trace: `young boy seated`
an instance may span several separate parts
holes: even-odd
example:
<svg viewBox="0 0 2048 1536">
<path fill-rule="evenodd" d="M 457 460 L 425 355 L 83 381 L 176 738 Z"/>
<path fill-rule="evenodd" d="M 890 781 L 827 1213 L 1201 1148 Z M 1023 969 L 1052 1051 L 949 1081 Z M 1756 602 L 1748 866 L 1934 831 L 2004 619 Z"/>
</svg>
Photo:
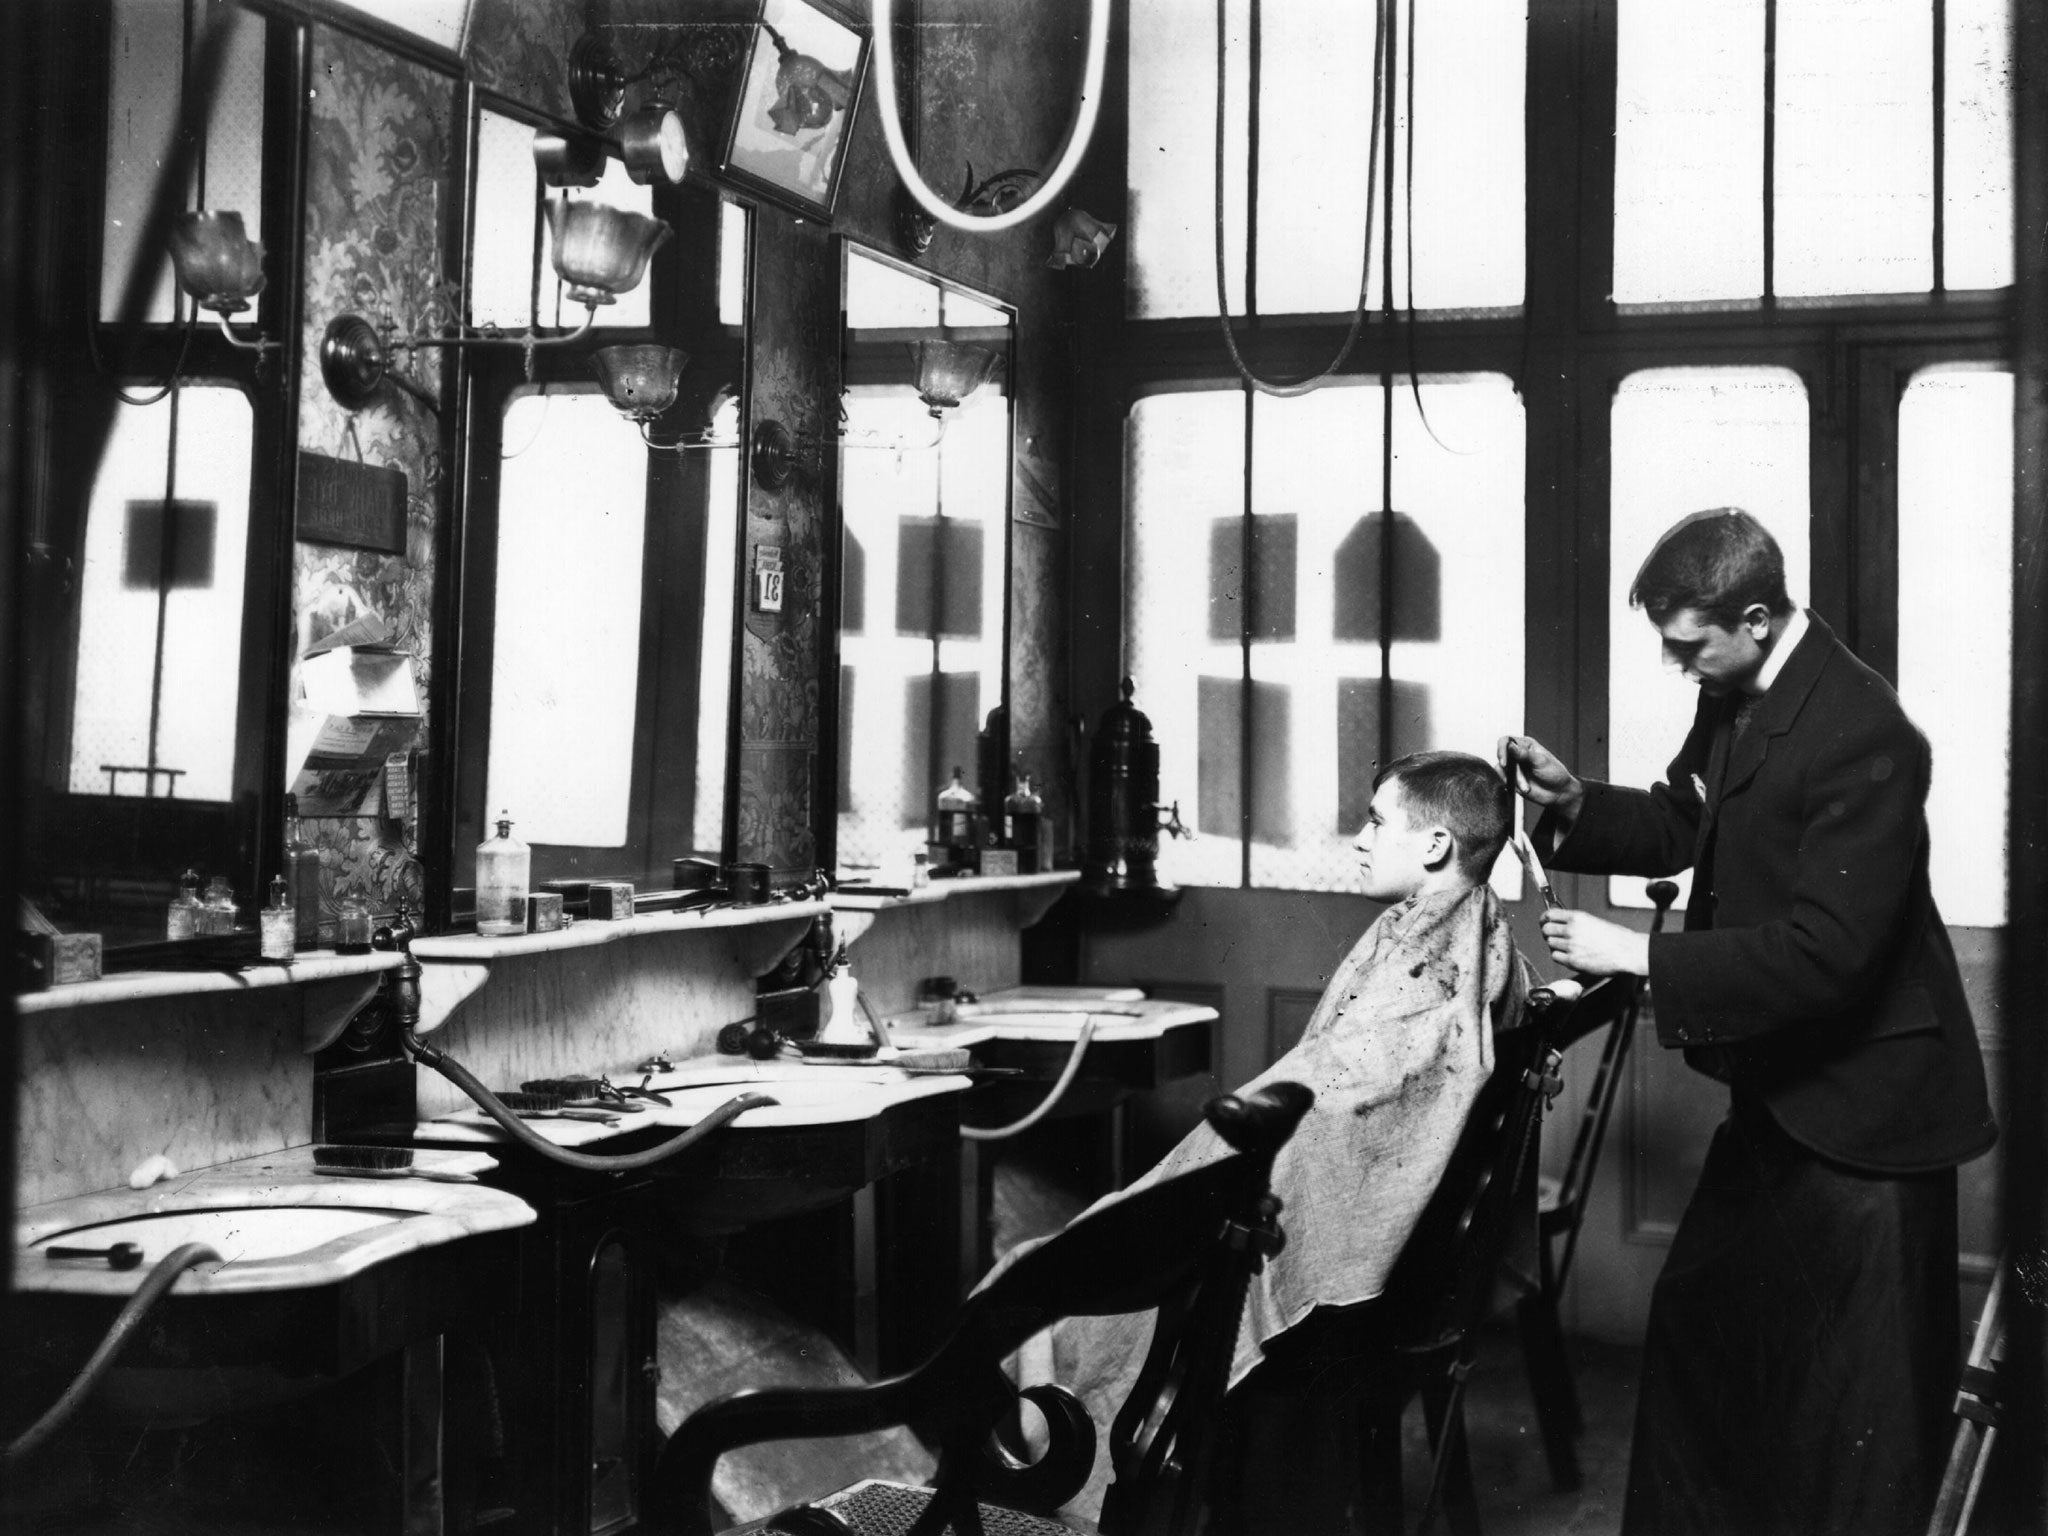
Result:
<svg viewBox="0 0 2048 1536">
<path fill-rule="evenodd" d="M 1512 829 L 1512 795 L 1491 762 L 1467 754 L 1437 750 L 1401 758 L 1380 773 L 1366 823 L 1356 839 L 1365 895 L 1388 904 L 1334 973 L 1299 1043 L 1239 1092 L 1287 1079 L 1312 1088 L 1316 1101 L 1275 1163 L 1273 1181 L 1287 1246 L 1252 1281 L 1230 1373 L 1234 1386 L 1259 1362 L 1263 1346 L 1319 1305 L 1340 1306 L 1376 1297 L 1442 1175 L 1494 1058 L 1493 1034 L 1518 1023 L 1527 987 L 1504 912 L 1486 881 Z M 1099 1428 L 1095 1470 L 1072 1508 L 1093 1519 L 1108 1481 L 1107 1432 L 1151 1345 L 1153 1317 L 1148 1314 L 1069 1318 L 1019 1352 L 1019 1384 L 1054 1380 L 1082 1398 Z M 1226 1155 L 1227 1145 L 1203 1123 L 1131 1188 L 1137 1189 Z"/>
</svg>

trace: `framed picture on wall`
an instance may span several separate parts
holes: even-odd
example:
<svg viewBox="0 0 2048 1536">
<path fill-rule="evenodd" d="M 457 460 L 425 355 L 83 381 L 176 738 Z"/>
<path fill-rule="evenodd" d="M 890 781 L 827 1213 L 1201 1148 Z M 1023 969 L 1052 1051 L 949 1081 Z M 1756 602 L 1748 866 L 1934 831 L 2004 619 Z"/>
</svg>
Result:
<svg viewBox="0 0 2048 1536">
<path fill-rule="evenodd" d="M 723 175 L 801 212 L 829 219 L 836 203 L 851 119 L 857 108 L 867 62 L 868 38 L 835 10 L 810 0 L 762 0 L 724 157 Z"/>
</svg>

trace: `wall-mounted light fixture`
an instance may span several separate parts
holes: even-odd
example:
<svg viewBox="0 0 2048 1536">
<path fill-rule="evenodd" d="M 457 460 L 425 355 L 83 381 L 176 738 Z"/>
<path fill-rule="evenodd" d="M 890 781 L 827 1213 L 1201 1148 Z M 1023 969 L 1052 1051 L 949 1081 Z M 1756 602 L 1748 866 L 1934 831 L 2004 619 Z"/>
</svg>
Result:
<svg viewBox="0 0 2048 1536">
<path fill-rule="evenodd" d="M 678 395 L 680 374 L 690 359 L 682 349 L 650 343 L 601 347 L 592 357 L 592 370 L 614 408 L 637 425 L 647 447 L 663 451 L 740 447 L 740 439 L 705 432 L 658 440 L 651 431 L 652 423 L 672 407 Z M 929 338 L 910 344 L 916 364 L 917 394 L 938 426 L 929 439 L 918 441 L 841 427 L 836 440 L 841 446 L 905 452 L 932 449 L 942 440 L 950 413 L 988 380 L 1000 362 L 1000 354 L 979 344 Z M 753 431 L 752 466 L 756 482 L 773 491 L 784 487 L 802 464 L 815 459 L 821 443 L 809 434 L 793 433 L 778 421 L 764 420 Z"/>
<path fill-rule="evenodd" d="M 1079 207 L 1069 206 L 1056 220 L 1053 232 L 1053 249 L 1046 266 L 1056 269 L 1075 267 L 1090 268 L 1096 264 L 1116 234 L 1119 226 L 1103 222 Z"/>
<path fill-rule="evenodd" d="M 181 287 L 202 308 L 213 311 L 229 344 L 241 350 L 266 351 L 280 347 L 276 340 L 238 338 L 229 323 L 229 316 L 246 310 L 265 285 L 262 247 L 249 239 L 239 211 L 187 211 L 175 216 L 169 235 L 171 256 Z"/>
<path fill-rule="evenodd" d="M 689 355 L 681 349 L 653 343 L 614 345 L 600 349 L 592 355 L 592 370 L 613 407 L 636 424 L 648 448 L 679 453 L 693 449 L 738 448 L 739 439 L 706 432 L 680 435 L 671 439 L 657 439 L 650 430 L 652 423 L 671 408 L 678 397 L 680 373 L 688 365 Z"/>
<path fill-rule="evenodd" d="M 353 411 L 368 403 L 388 374 L 394 355 L 426 349 L 492 345 L 518 345 L 525 349 L 528 379 L 532 377 L 532 354 L 539 347 L 564 345 L 578 340 L 590 330 L 599 307 L 639 285 L 654 251 L 673 232 L 667 223 L 593 201 L 558 201 L 548 204 L 554 269 L 568 286 L 567 298 L 586 306 L 586 317 L 574 331 L 544 337 L 534 328 L 508 335 L 494 327 L 473 328 L 451 320 L 452 330 L 435 327 L 425 333 L 401 336 L 389 315 L 378 327 L 357 314 L 343 314 L 330 323 L 321 344 L 321 367 L 329 392 L 338 403 Z"/>
</svg>

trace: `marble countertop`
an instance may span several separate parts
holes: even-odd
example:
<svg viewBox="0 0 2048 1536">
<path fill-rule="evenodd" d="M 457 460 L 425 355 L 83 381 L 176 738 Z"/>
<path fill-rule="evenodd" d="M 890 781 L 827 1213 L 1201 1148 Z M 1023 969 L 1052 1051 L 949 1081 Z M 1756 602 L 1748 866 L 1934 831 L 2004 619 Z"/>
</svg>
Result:
<svg viewBox="0 0 2048 1536">
<path fill-rule="evenodd" d="M 403 957 L 394 951 L 344 955 L 329 951 L 307 951 L 287 965 L 257 965 L 243 971 L 135 971 L 18 995 L 15 1000 L 17 1012 L 28 1014 L 101 1004 L 212 994 L 232 994 L 367 976 L 398 967 Z"/>
<path fill-rule="evenodd" d="M 412 1178 L 335 1177 L 315 1172 L 311 1148 L 303 1146 L 200 1169 L 142 1190 L 107 1190 L 27 1208 L 18 1214 L 13 1276 L 17 1292 L 53 1292 L 120 1297 L 134 1293 L 154 1261 L 186 1239 L 210 1241 L 225 1258 L 184 1272 L 172 1288 L 180 1296 L 227 1295 L 301 1289 L 339 1282 L 398 1256 L 472 1235 L 523 1227 L 536 1221 L 535 1211 L 520 1198 L 484 1185 Z M 102 1247 L 121 1239 L 134 1240 L 145 1250 L 141 1267 L 119 1272 L 96 1260 L 50 1260 L 41 1250 L 48 1246 Z M 414 1154 L 415 1168 L 472 1176 L 497 1166 L 487 1153 L 422 1151 Z M 297 1230 L 317 1239 L 304 1247 L 285 1228 L 291 1218 L 259 1213 L 310 1211 Z"/>
<path fill-rule="evenodd" d="M 748 1110 L 733 1123 L 733 1131 L 839 1124 L 870 1119 L 901 1103 L 969 1090 L 973 1081 L 961 1073 L 897 1068 L 883 1058 L 842 1063 L 719 1057 L 714 1060 L 693 1060 L 653 1076 L 645 1085 L 670 1096 L 670 1106 L 652 1104 L 643 1112 L 621 1114 L 616 1124 L 554 1119 L 529 1120 L 530 1128 L 558 1146 L 583 1147 L 647 1129 L 681 1129 L 695 1124 L 719 1105 L 745 1092 L 776 1094 L 782 1103 Z M 419 1124 L 416 1134 L 422 1142 L 490 1145 L 506 1142 L 507 1135 L 479 1109 L 471 1108 Z"/>
</svg>

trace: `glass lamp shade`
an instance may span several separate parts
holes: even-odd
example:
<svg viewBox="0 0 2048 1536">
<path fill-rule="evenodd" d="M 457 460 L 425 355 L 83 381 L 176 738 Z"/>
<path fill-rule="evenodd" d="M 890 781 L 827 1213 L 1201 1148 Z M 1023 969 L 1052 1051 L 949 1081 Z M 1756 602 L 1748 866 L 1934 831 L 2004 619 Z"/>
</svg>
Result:
<svg viewBox="0 0 2048 1536">
<path fill-rule="evenodd" d="M 651 255 L 673 231 L 667 223 L 593 201 L 553 201 L 548 204 L 555 270 L 567 284 L 570 299 L 588 306 L 613 303 L 618 294 L 635 288 L 645 274 Z"/>
<path fill-rule="evenodd" d="M 169 236 L 170 250 L 181 287 L 203 307 L 224 315 L 241 312 L 265 284 L 262 247 L 249 239 L 239 211 L 186 211 L 175 217 Z"/>
<path fill-rule="evenodd" d="M 688 354 L 680 349 L 654 344 L 620 344 L 599 349 L 592 357 L 593 371 L 613 406 L 628 418 L 644 424 L 661 415 L 676 401 L 680 373 L 688 361 Z"/>
<path fill-rule="evenodd" d="M 935 415 L 958 406 L 987 380 L 997 363 L 997 355 L 988 348 L 972 344 L 939 340 L 926 340 L 911 344 L 917 371 L 917 390 L 920 398 Z"/>
</svg>

